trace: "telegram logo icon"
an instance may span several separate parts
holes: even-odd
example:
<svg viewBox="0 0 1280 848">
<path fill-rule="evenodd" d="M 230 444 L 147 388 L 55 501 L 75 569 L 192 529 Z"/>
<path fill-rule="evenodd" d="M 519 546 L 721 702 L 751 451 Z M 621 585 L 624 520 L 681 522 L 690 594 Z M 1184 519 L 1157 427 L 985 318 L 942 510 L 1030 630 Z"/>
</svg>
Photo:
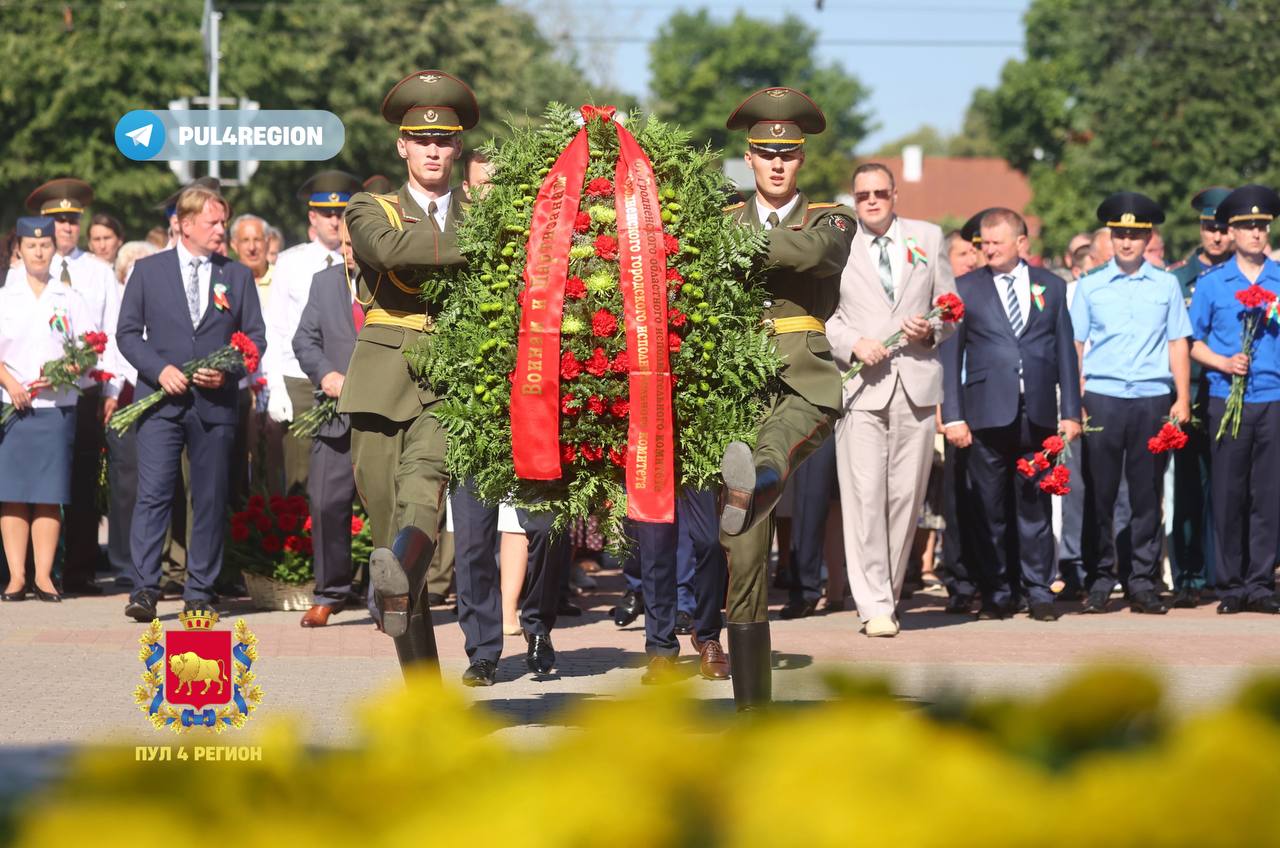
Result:
<svg viewBox="0 0 1280 848">
<path fill-rule="evenodd" d="M 115 129 L 115 142 L 119 150 L 128 158 L 138 161 L 148 160 L 156 156 L 164 145 L 166 136 L 164 126 L 160 119 L 150 111 L 142 110 L 134 110 L 124 115 L 118 122 Z"/>
</svg>

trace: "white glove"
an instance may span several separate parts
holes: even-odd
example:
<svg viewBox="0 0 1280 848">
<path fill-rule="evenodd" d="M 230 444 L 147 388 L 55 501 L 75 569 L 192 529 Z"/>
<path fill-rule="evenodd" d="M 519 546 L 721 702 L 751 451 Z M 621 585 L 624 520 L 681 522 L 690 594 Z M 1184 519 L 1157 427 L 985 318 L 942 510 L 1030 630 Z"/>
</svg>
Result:
<svg viewBox="0 0 1280 848">
<path fill-rule="evenodd" d="M 286 423 L 291 421 L 293 417 L 293 411 L 292 404 L 283 380 L 268 380 L 268 393 L 267 412 L 271 420 L 278 423 Z"/>
</svg>

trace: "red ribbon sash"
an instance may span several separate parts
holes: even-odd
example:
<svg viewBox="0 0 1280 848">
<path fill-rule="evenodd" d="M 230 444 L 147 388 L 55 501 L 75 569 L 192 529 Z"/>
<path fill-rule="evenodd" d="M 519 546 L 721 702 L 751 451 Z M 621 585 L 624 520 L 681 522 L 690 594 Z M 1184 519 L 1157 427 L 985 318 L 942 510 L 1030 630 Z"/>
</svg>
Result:
<svg viewBox="0 0 1280 848">
<path fill-rule="evenodd" d="M 667 342 L 667 302 L 666 265 L 657 188 L 651 163 L 634 137 L 621 125 L 616 126 L 621 151 L 616 169 L 615 194 L 619 248 L 619 262 L 630 365 L 629 385 L 630 407 L 626 472 L 628 516 L 636 521 L 674 522 L 674 440 L 672 430 L 671 386 Z"/>
<path fill-rule="evenodd" d="M 670 374 L 667 344 L 667 308 L 666 265 L 657 188 L 651 163 L 637 141 L 624 127 L 615 124 L 620 146 L 615 185 L 620 275 L 630 364 L 629 387 L 629 420 L 626 477 L 629 518 L 642 521 L 673 522 L 675 514 L 674 447 Z M 587 136 L 585 126 L 563 151 L 542 184 L 534 204 L 524 273 L 525 289 L 518 340 L 517 361 L 511 398 L 512 450 L 516 474 L 520 479 L 551 480 L 562 477 L 559 444 L 559 384 L 560 330 L 570 248 L 588 162 Z M 584 120 L 613 118 L 614 107 L 582 107 Z"/>
<path fill-rule="evenodd" d="M 515 472 L 520 479 L 553 480 L 562 477 L 559 444 L 559 389 L 560 334 L 565 286 L 574 226 L 588 162 L 588 141 L 585 126 L 562 152 L 545 179 L 534 202 L 524 273 L 525 289 L 518 339 L 517 360 L 511 398 L 512 448 Z"/>
</svg>

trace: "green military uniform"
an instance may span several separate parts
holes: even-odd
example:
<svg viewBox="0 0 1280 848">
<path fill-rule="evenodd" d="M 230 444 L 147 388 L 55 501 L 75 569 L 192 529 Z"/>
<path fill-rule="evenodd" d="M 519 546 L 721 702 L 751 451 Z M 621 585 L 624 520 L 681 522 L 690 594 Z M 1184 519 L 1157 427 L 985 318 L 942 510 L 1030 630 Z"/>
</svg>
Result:
<svg viewBox="0 0 1280 848">
<path fill-rule="evenodd" d="M 1213 554 L 1210 487 L 1210 438 L 1207 431 L 1208 411 L 1208 381 L 1201 365 L 1193 359 L 1191 365 L 1191 380 L 1194 394 L 1193 413 L 1203 424 L 1188 429 L 1189 443 L 1173 457 L 1174 477 L 1173 530 L 1170 539 L 1170 561 L 1175 593 L 1174 607 L 1195 607 L 1201 593 L 1211 581 Z M 1229 250 L 1215 261 L 1200 246 L 1184 261 L 1168 268 L 1180 284 L 1185 303 L 1189 307 L 1200 277 L 1231 257 Z M 1228 188 L 1212 187 L 1197 194 L 1190 203 L 1199 213 L 1201 225 L 1221 226 L 1216 221 L 1217 206 L 1231 192 Z"/>
<path fill-rule="evenodd" d="M 446 493 L 445 432 L 430 410 L 438 398 L 411 376 L 403 352 L 432 327 L 432 317 L 439 304 L 422 302 L 422 283 L 445 269 L 464 264 L 454 236 L 464 208 L 459 193 L 452 193 L 442 229 L 437 222 L 434 200 L 424 210 L 405 183 L 395 195 L 360 192 L 349 201 L 345 217 L 361 274 L 356 300 L 366 310 L 339 401 L 339 411 L 350 415 L 352 456 L 357 487 L 371 520 L 375 548 L 368 566 L 383 630 L 394 638 L 401 666 L 437 659 L 427 599 L 427 570 L 435 551 Z M 460 133 L 476 124 L 480 113 L 473 94 L 465 84 L 442 71 L 428 70 L 412 73 L 394 85 L 380 107 L 383 118 L 397 127 L 405 143 L 451 145 Z"/>
<path fill-rule="evenodd" d="M 721 467 L 725 486 L 721 519 L 721 540 L 727 552 L 729 575 L 726 618 L 732 681 L 738 709 L 753 709 L 771 700 L 770 642 L 767 615 L 767 558 L 772 532 L 772 511 L 790 474 L 830 435 L 842 405 L 842 381 L 825 334 L 825 320 L 835 312 L 839 298 L 840 276 L 847 261 L 856 227 L 853 211 L 837 204 L 811 203 L 799 192 L 783 218 L 771 211 L 762 224 L 761 212 L 771 209 L 756 197 L 725 210 L 748 228 L 768 230 L 768 272 L 762 284 L 768 294 L 763 320 L 783 361 L 780 384 L 768 400 L 770 406 L 758 429 L 755 451 L 739 441 L 728 445 Z M 804 136 L 825 130 L 823 113 L 807 96 L 791 88 L 774 87 L 751 94 L 729 118 L 727 128 L 746 130 L 752 157 L 790 156 L 803 148 Z"/>
</svg>

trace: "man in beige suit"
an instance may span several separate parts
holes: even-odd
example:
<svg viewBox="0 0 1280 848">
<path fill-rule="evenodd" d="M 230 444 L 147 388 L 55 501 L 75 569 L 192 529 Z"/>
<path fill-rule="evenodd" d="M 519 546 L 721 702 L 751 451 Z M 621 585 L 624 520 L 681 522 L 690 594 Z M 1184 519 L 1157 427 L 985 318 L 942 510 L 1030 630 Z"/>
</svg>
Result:
<svg viewBox="0 0 1280 848">
<path fill-rule="evenodd" d="M 836 452 L 845 541 L 851 588 L 867 636 L 894 636 L 898 631 L 896 606 L 930 470 L 935 430 L 935 408 L 942 400 L 942 370 L 936 347 L 951 332 L 951 326 L 923 319 L 939 295 L 956 290 L 940 228 L 930 223 L 897 217 L 895 178 L 885 166 L 869 162 L 854 171 L 853 192 L 860 226 L 842 276 L 839 307 L 827 327 L 835 358 L 842 370 L 862 362 L 861 371 L 843 386 L 847 414 L 835 425 Z M 888 349 L 881 342 L 901 329 L 903 339 Z"/>
</svg>

